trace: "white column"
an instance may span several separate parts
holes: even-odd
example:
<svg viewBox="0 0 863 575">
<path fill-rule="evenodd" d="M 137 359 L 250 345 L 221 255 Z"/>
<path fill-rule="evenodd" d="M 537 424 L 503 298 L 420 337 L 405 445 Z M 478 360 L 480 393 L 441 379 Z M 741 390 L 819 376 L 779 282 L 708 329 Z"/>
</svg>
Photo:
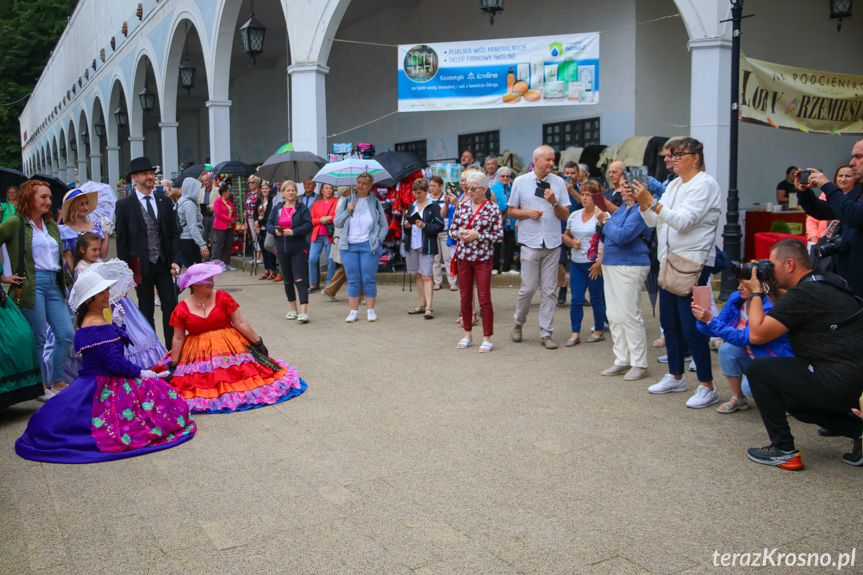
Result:
<svg viewBox="0 0 863 575">
<path fill-rule="evenodd" d="M 691 72 L 690 135 L 703 143 L 707 172 L 716 178 L 723 193 L 723 207 L 727 194 L 730 138 L 729 134 L 731 69 L 731 41 L 723 38 L 705 38 L 690 41 L 688 45 L 691 52 Z"/>
<path fill-rule="evenodd" d="M 88 180 L 87 159 L 85 150 L 81 150 L 77 155 L 77 160 L 78 178 L 77 183 L 79 185 Z"/>
<path fill-rule="evenodd" d="M 330 68 L 319 64 L 300 64 L 288 66 L 288 72 L 291 76 L 291 130 L 294 149 L 300 151 L 310 151 L 325 158 L 327 140 L 325 78 Z"/>
<path fill-rule="evenodd" d="M 90 172 L 94 181 L 102 181 L 101 155 L 96 153 L 90 153 Z"/>
<path fill-rule="evenodd" d="M 145 138 L 142 136 L 130 136 L 128 139 L 130 143 L 130 158 L 133 159 L 141 157 L 145 155 L 144 150 L 144 142 Z"/>
<path fill-rule="evenodd" d="M 77 182 L 76 175 L 76 162 L 69 161 L 66 174 L 66 183 L 72 183 Z"/>
<path fill-rule="evenodd" d="M 228 100 L 224 101 L 207 101 L 206 105 L 208 109 L 209 123 L 210 151 L 210 163 L 214 166 L 224 161 L 228 161 L 231 159 L 230 116 L 230 111 L 231 101 Z"/>
<path fill-rule="evenodd" d="M 161 130 L 162 156 L 161 162 L 162 168 L 162 174 L 166 177 L 171 177 L 171 173 L 179 171 L 178 152 L 178 122 L 160 122 L 159 126 Z"/>
<path fill-rule="evenodd" d="M 108 183 L 112 188 L 116 185 L 120 178 L 120 152 L 121 148 L 118 146 L 106 146 L 108 167 Z"/>
</svg>

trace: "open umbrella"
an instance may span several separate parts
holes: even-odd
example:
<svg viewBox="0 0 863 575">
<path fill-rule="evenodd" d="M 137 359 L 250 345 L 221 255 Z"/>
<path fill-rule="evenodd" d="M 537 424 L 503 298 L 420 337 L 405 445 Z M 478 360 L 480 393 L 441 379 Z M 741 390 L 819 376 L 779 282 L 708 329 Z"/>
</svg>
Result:
<svg viewBox="0 0 863 575">
<path fill-rule="evenodd" d="M 95 191 L 98 195 L 98 201 L 96 209 L 87 218 L 92 221 L 101 220 L 102 217 L 107 218 L 113 222 L 115 213 L 115 207 L 117 199 L 116 194 L 110 185 L 92 181 L 86 181 L 78 188 L 86 193 Z"/>
<path fill-rule="evenodd" d="M 383 180 L 393 179 L 391 175 L 377 160 L 365 160 L 348 158 L 344 160 L 325 165 L 312 179 L 316 182 L 330 184 L 334 186 L 347 186 L 354 185 L 358 176 L 364 173 L 368 173 L 372 178 L 374 184 Z"/>
<path fill-rule="evenodd" d="M 427 167 L 428 163 L 410 152 L 398 151 L 379 154 L 374 159 L 382 165 L 393 177 L 389 180 L 385 180 L 378 182 L 383 186 L 392 187 L 398 184 L 402 180 L 413 173 Z"/>
<path fill-rule="evenodd" d="M 17 170 L 0 166 L 0 201 L 6 202 L 6 191 L 9 186 L 19 186 L 28 179 L 23 173 Z"/>
<path fill-rule="evenodd" d="M 219 164 L 212 169 L 215 174 L 226 174 L 246 177 L 255 173 L 255 169 L 250 165 L 240 161 L 227 161 Z"/>
<path fill-rule="evenodd" d="M 179 175 L 173 182 L 174 187 L 182 187 L 182 182 L 187 178 L 191 178 L 198 179 L 205 170 L 207 168 L 202 164 L 191 166 L 182 171 Z"/>
<path fill-rule="evenodd" d="M 277 149 L 276 154 L 277 154 L 290 151 L 294 151 L 294 147 L 292 142 L 289 142 L 284 144 Z"/>
<path fill-rule="evenodd" d="M 44 181 L 49 185 L 52 195 L 52 210 L 56 215 L 62 207 L 63 199 L 68 191 L 72 189 L 62 181 L 55 177 L 43 174 L 36 174 L 31 179 Z"/>
<path fill-rule="evenodd" d="M 314 177 L 321 168 L 326 164 L 326 160 L 310 152 L 294 151 L 288 151 L 275 154 L 269 157 L 259 169 L 256 175 L 271 182 L 290 180 L 302 181 L 310 177 Z"/>
</svg>

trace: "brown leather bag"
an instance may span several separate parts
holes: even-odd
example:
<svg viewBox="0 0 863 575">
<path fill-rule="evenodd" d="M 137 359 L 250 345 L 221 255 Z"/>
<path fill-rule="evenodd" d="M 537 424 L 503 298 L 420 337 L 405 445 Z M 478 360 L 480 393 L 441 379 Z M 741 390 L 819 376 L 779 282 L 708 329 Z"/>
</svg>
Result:
<svg viewBox="0 0 863 575">
<path fill-rule="evenodd" d="M 667 249 L 666 254 L 666 258 L 661 263 L 659 271 L 658 282 L 663 289 L 681 297 L 686 297 L 690 296 L 701 274 L 704 265 L 674 253 Z"/>
</svg>

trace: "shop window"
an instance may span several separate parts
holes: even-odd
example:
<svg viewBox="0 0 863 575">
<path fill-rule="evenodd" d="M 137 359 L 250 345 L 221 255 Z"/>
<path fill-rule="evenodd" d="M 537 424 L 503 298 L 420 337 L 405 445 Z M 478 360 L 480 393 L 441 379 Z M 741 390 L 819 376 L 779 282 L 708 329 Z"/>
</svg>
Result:
<svg viewBox="0 0 863 575">
<path fill-rule="evenodd" d="M 458 140 L 458 158 L 460 158 L 462 153 L 466 150 L 470 150 L 473 154 L 477 162 L 482 165 L 486 156 L 491 155 L 498 156 L 500 153 L 500 130 L 493 131 L 459 135 Z"/>
<path fill-rule="evenodd" d="M 422 160 L 427 160 L 427 141 L 425 140 L 416 141 L 399 143 L 395 143 L 395 151 L 400 151 L 412 153 Z"/>
<path fill-rule="evenodd" d="M 572 147 L 583 147 L 600 144 L 600 117 L 547 124 L 543 124 L 543 143 L 552 147 L 555 151 L 557 160 L 559 160 L 560 151 Z"/>
</svg>

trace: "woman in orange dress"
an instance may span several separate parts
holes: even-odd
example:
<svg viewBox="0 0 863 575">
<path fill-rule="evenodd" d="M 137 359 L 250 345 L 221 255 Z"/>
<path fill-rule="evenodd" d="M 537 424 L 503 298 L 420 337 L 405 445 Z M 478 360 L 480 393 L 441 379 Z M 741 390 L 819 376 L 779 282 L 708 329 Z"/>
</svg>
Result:
<svg viewBox="0 0 863 575">
<path fill-rule="evenodd" d="M 262 340 L 238 311 L 239 305 L 228 293 L 214 289 L 213 277 L 224 270 L 224 264 L 217 260 L 193 265 L 178 280 L 179 289 L 190 287 L 190 296 L 176 307 L 171 318 L 171 325 L 175 328 L 171 353 L 163 360 L 172 375 L 170 382 L 185 400 L 193 413 L 227 413 L 246 410 L 283 402 L 302 393 L 308 385 L 299 377 L 297 370 L 285 362 L 269 358 L 267 349 Z"/>
</svg>

